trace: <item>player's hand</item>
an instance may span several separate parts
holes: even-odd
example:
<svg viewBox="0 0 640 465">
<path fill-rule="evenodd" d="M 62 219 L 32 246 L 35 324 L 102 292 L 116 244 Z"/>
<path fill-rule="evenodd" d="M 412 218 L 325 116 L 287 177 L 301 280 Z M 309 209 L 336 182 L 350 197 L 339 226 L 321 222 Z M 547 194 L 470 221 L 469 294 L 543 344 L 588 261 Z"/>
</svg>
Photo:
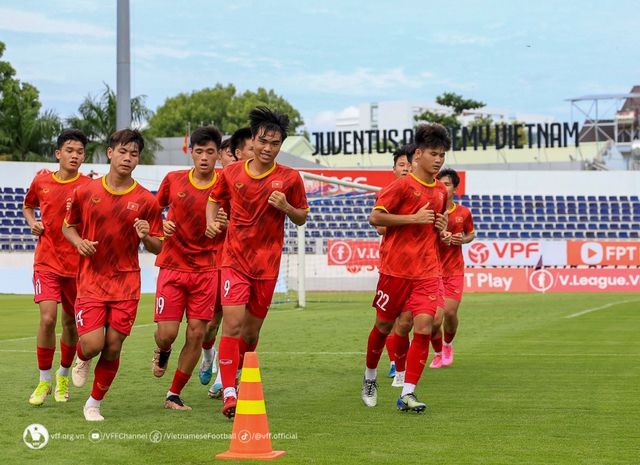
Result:
<svg viewBox="0 0 640 465">
<path fill-rule="evenodd" d="M 269 204 L 277 209 L 286 213 L 291 209 L 291 205 L 287 202 L 286 195 L 279 191 L 273 191 L 268 200 Z"/>
<path fill-rule="evenodd" d="M 224 208 L 219 208 L 217 215 L 215 219 L 218 224 L 220 229 L 227 229 L 228 227 L 229 221 L 227 213 L 222 209 Z"/>
<path fill-rule="evenodd" d="M 176 230 L 176 226 L 174 222 L 172 221 L 163 221 L 163 227 L 164 237 L 170 237 L 174 234 Z"/>
<path fill-rule="evenodd" d="M 442 231 L 440 234 L 440 240 L 446 244 L 444 245 L 451 245 L 451 240 L 452 234 L 448 231 Z"/>
<path fill-rule="evenodd" d="M 44 227 L 43 222 L 39 221 L 34 223 L 31 227 L 31 234 L 36 236 L 40 236 L 44 231 Z"/>
<path fill-rule="evenodd" d="M 443 214 L 437 213 L 439 214 L 436 214 L 435 226 L 434 226 L 436 230 L 441 231 L 445 231 L 448 225 L 448 215 L 447 213 Z"/>
<path fill-rule="evenodd" d="M 84 257 L 93 255 L 97 251 L 95 247 L 98 243 L 97 241 L 91 241 L 87 239 L 83 239 L 78 245 L 77 248 L 80 255 Z"/>
<path fill-rule="evenodd" d="M 221 233 L 220 224 L 216 221 L 215 221 L 208 224 L 205 232 L 205 236 L 208 238 L 213 239 L 217 234 Z"/>
<path fill-rule="evenodd" d="M 463 238 L 462 233 L 458 233 L 453 235 L 452 236 L 451 245 L 454 246 L 461 246 Z"/>
<path fill-rule="evenodd" d="M 414 215 L 415 222 L 418 224 L 433 224 L 435 219 L 434 212 L 435 211 L 428 209 L 430 202 L 429 201 L 425 206 L 421 207 Z"/>
<path fill-rule="evenodd" d="M 134 222 L 134 227 L 140 239 L 144 239 L 145 238 L 149 235 L 150 229 L 149 223 L 145 220 L 142 220 L 138 218 L 136 218 Z"/>
</svg>

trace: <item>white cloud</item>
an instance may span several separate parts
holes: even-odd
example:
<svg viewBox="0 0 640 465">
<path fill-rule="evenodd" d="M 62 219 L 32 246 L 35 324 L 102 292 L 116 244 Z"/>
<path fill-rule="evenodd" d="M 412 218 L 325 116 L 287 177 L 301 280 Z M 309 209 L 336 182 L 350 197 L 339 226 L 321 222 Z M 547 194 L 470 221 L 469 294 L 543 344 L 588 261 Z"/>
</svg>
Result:
<svg viewBox="0 0 640 465">
<path fill-rule="evenodd" d="M 65 34 L 89 36 L 100 38 L 111 38 L 115 37 L 115 31 L 99 28 L 90 24 L 78 22 L 73 20 L 67 19 L 62 20 L 49 18 L 43 14 L 16 10 L 5 8 L 0 8 L 0 30 L 19 32 L 46 34 Z"/>
</svg>

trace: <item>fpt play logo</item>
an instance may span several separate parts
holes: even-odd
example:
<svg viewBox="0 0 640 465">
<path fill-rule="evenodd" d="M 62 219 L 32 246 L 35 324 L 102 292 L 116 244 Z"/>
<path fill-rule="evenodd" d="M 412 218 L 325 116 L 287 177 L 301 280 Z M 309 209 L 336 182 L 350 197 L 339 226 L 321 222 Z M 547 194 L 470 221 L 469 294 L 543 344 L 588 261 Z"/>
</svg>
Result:
<svg viewBox="0 0 640 465">
<path fill-rule="evenodd" d="M 486 262 L 489 258 L 490 254 L 490 250 L 488 246 L 483 243 L 475 243 L 470 246 L 468 251 L 468 255 L 469 259 L 473 264 L 480 265 Z"/>
<path fill-rule="evenodd" d="M 600 264 L 603 260 L 603 248 L 602 244 L 594 242 L 587 242 L 582 244 L 581 251 L 581 259 L 584 264 L 594 265 Z"/>
</svg>

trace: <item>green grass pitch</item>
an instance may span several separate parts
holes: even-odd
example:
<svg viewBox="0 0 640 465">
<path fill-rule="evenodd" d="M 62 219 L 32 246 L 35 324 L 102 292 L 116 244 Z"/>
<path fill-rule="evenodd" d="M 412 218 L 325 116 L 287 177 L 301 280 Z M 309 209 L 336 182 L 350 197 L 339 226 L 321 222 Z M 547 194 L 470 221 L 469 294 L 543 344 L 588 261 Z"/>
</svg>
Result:
<svg viewBox="0 0 640 465">
<path fill-rule="evenodd" d="M 401 413 L 394 407 L 399 392 L 386 377 L 388 361 L 385 351 L 380 366 L 378 407 L 366 409 L 360 398 L 367 337 L 375 316 L 369 302 L 373 295 L 363 295 L 360 303 L 312 303 L 302 311 L 289 304 L 273 307 L 264 326 L 258 351 L 270 427 L 274 449 L 288 452 L 277 463 L 340 463 L 575 464 L 636 463 L 640 462 L 640 337 L 640 294 L 467 294 L 460 313 L 461 325 L 455 344 L 455 361 L 451 367 L 437 370 L 426 368 L 416 394 L 428 405 L 425 414 Z M 29 296 L 0 296 L 0 438 L 1 464 L 168 463 L 192 464 L 211 463 L 217 453 L 227 450 L 232 423 L 220 414 L 221 401 L 209 399 L 196 374 L 183 391 L 183 400 L 194 409 L 189 412 L 165 410 L 162 404 L 178 359 L 176 350 L 163 379 L 154 379 L 150 368 L 153 349 L 152 296 L 143 296 L 134 330 L 125 344 L 119 372 L 101 407 L 106 420 L 96 424 L 85 422 L 81 409 L 90 392 L 90 381 L 82 390 L 72 386 L 69 403 L 56 403 L 51 395 L 42 407 L 31 407 L 27 401 L 38 380 L 34 345 L 39 313 Z M 35 422 L 45 426 L 53 437 L 43 449 L 31 450 L 22 442 L 24 429 Z M 164 436 L 158 444 L 139 437 L 156 429 Z M 93 429 L 113 437 L 95 443 L 88 440 Z M 194 435 L 211 433 L 211 439 L 194 439 Z M 179 350 L 183 344 L 180 338 L 174 346 Z M 60 359 L 56 352 L 54 371 Z M 592 311 L 568 318 L 587 309 Z"/>
</svg>

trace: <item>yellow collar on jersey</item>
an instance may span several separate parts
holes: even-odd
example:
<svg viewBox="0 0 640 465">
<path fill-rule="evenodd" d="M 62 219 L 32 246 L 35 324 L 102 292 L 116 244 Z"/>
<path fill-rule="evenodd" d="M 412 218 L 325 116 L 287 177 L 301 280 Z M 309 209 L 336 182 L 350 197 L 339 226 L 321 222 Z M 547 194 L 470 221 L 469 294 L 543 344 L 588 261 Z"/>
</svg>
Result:
<svg viewBox="0 0 640 465">
<path fill-rule="evenodd" d="M 195 168 L 192 168 L 189 173 L 189 179 L 192 185 L 196 188 L 200 190 L 210 189 L 216 181 L 218 176 L 217 172 L 214 171 L 214 176 L 211 182 L 204 186 L 197 185 L 193 177 L 193 175 Z"/>
<path fill-rule="evenodd" d="M 449 214 L 453 213 L 457 206 L 457 205 L 454 201 L 453 206 L 447 213 Z"/>
<path fill-rule="evenodd" d="M 131 187 L 124 191 L 118 192 L 114 191 L 107 186 L 106 181 L 106 175 L 102 177 L 102 184 L 106 191 L 111 194 L 114 195 L 124 195 L 130 192 L 135 189 L 137 185 L 137 181 L 133 180 L 133 184 Z"/>
<path fill-rule="evenodd" d="M 437 181 L 437 179 L 434 179 L 434 182 L 430 184 L 423 181 L 419 179 L 412 173 L 410 173 L 410 177 L 411 176 L 418 182 L 427 187 L 433 187 L 436 185 Z"/>
<path fill-rule="evenodd" d="M 80 175 L 79 171 L 76 176 L 74 178 L 67 180 L 62 180 L 60 179 L 55 175 L 59 172 L 57 171 L 56 171 L 52 173 L 52 176 L 55 181 L 62 184 L 70 183 L 77 180 L 80 176 Z"/>
<path fill-rule="evenodd" d="M 274 166 L 266 172 L 261 175 L 257 176 L 253 175 L 249 170 L 249 162 L 253 160 L 253 158 L 249 159 L 245 162 L 245 169 L 246 173 L 252 178 L 255 179 L 261 179 L 267 176 L 273 172 L 276 168 L 277 164 L 274 160 Z"/>
</svg>

